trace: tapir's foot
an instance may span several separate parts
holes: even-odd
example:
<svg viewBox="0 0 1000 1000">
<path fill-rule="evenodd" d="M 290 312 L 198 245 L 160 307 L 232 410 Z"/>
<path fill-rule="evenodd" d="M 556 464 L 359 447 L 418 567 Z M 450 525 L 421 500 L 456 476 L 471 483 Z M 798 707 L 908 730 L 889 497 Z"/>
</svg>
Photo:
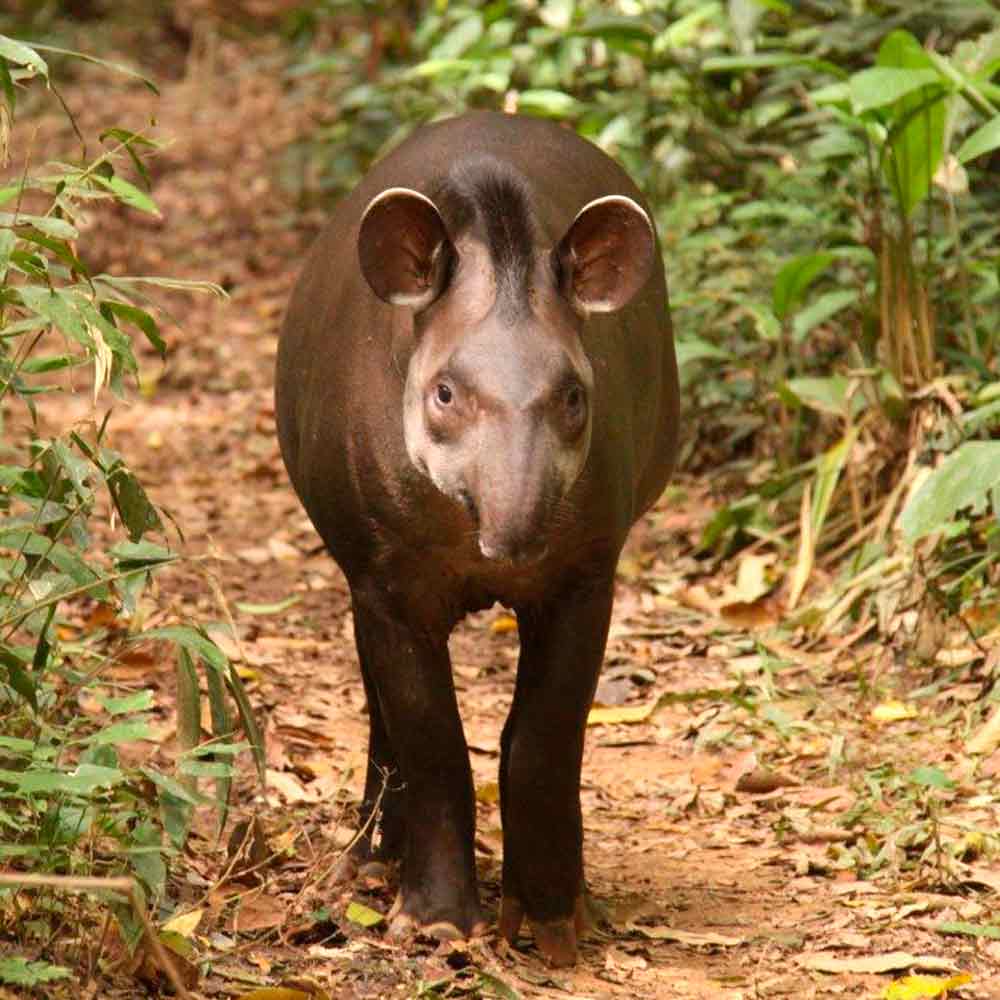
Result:
<svg viewBox="0 0 1000 1000">
<path fill-rule="evenodd" d="M 596 927 L 599 917 L 597 906 L 586 891 L 577 896 L 572 916 L 555 920 L 543 921 L 528 918 L 528 922 L 534 936 L 536 945 L 546 962 L 553 967 L 566 967 L 577 963 L 578 941 Z M 517 940 L 525 915 L 521 902 L 513 897 L 505 895 L 501 901 L 499 928 L 501 935 L 513 945 Z"/>
<path fill-rule="evenodd" d="M 399 941 L 409 940 L 418 934 L 441 941 L 459 940 L 484 934 L 487 926 L 477 902 L 452 908 L 456 912 L 446 913 L 444 907 L 430 905 L 424 900 L 405 900 L 400 892 L 389 914 L 388 936 L 390 940 Z"/>
<path fill-rule="evenodd" d="M 392 874 L 393 863 L 371 858 L 367 859 L 348 853 L 341 856 L 335 864 L 331 874 L 331 882 L 335 885 L 344 885 L 354 882 L 359 878 L 388 880 Z"/>
</svg>

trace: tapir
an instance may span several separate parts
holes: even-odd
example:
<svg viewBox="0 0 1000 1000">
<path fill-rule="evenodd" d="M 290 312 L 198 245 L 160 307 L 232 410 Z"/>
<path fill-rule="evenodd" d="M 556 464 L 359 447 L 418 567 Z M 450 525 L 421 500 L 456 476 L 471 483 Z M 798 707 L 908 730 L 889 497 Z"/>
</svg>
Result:
<svg viewBox="0 0 1000 1000">
<path fill-rule="evenodd" d="M 276 364 L 276 416 L 281 449 L 292 484 L 323 541 L 347 578 L 370 729 L 361 834 L 352 850 L 355 866 L 399 862 L 399 892 L 389 918 L 392 935 L 461 936 L 484 931 L 474 864 L 475 797 L 469 760 L 452 677 L 447 638 L 465 614 L 501 603 L 516 614 L 520 651 L 511 707 L 500 737 L 499 781 L 503 852 L 499 931 L 513 943 L 526 918 L 540 952 L 551 965 L 572 965 L 589 912 L 584 878 L 580 783 L 585 727 L 606 645 L 618 558 L 630 527 L 660 496 L 676 459 L 679 417 L 676 365 L 662 260 L 649 210 L 633 182 L 609 156 L 565 126 L 524 116 L 479 111 L 421 127 L 381 159 L 337 207 L 309 253 L 287 309 Z"/>
</svg>

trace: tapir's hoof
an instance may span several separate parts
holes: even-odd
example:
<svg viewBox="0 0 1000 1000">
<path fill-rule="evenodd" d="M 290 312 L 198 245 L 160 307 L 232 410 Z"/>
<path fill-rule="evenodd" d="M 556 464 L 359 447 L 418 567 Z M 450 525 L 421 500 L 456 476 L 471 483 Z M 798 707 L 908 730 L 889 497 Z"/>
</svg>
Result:
<svg viewBox="0 0 1000 1000">
<path fill-rule="evenodd" d="M 335 885 L 344 885 L 352 882 L 358 877 L 359 869 L 356 859 L 349 854 L 344 854 L 335 862 L 330 875 L 330 882 Z"/>
<path fill-rule="evenodd" d="M 468 922 L 466 931 L 457 923 L 447 920 L 438 920 L 423 922 L 403 910 L 402 896 L 398 896 L 389 914 L 387 937 L 390 941 L 401 942 L 409 940 L 418 935 L 431 938 L 438 941 L 454 941 L 485 934 L 486 926 L 485 921 L 478 916 Z"/>
<path fill-rule="evenodd" d="M 585 892 L 576 899 L 573 916 L 550 921 L 538 921 L 528 918 L 528 922 L 534 936 L 536 945 L 549 966 L 556 968 L 570 966 L 576 963 L 578 951 L 578 940 L 595 927 L 597 922 L 596 906 Z M 525 916 L 523 907 L 519 900 L 505 895 L 501 902 L 499 921 L 499 932 L 511 945 L 516 942 Z"/>
<path fill-rule="evenodd" d="M 577 934 L 573 918 L 566 918 L 561 920 L 549 921 L 529 921 L 535 940 L 536 945 L 549 967 L 560 968 L 574 965 L 577 960 Z"/>
</svg>

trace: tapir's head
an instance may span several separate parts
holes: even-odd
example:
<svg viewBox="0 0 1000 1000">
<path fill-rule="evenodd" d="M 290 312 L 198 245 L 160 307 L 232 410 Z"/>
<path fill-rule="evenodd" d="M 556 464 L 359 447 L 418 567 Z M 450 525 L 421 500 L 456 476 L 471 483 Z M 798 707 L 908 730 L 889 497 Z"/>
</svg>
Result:
<svg viewBox="0 0 1000 1000">
<path fill-rule="evenodd" d="M 374 198 L 365 210 L 359 233 L 359 262 L 367 282 L 379 299 L 414 311 L 414 347 L 406 373 L 402 426 L 409 458 L 442 492 L 464 506 L 477 529 L 479 551 L 490 560 L 525 561 L 542 557 L 554 528 L 554 514 L 585 466 L 591 439 L 594 374 L 579 338 L 587 314 L 619 310 L 637 294 L 650 275 L 657 247 L 649 217 L 635 201 L 617 194 L 585 204 L 555 244 L 540 237 L 525 183 L 489 160 L 486 169 L 449 179 L 432 199 L 411 189 L 389 188 Z"/>
</svg>

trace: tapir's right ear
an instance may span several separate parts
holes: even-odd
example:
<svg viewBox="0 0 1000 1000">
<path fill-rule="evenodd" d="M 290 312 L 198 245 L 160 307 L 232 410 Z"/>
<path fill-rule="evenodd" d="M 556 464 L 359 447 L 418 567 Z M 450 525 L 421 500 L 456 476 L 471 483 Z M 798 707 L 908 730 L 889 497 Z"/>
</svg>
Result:
<svg viewBox="0 0 1000 1000">
<path fill-rule="evenodd" d="M 390 188 L 377 195 L 369 204 L 362 218 L 358 239 L 358 252 L 361 271 L 375 295 L 391 304 L 422 309 L 431 304 L 442 292 L 450 279 L 455 253 L 440 214 L 432 201 L 416 191 L 405 188 Z"/>
</svg>

